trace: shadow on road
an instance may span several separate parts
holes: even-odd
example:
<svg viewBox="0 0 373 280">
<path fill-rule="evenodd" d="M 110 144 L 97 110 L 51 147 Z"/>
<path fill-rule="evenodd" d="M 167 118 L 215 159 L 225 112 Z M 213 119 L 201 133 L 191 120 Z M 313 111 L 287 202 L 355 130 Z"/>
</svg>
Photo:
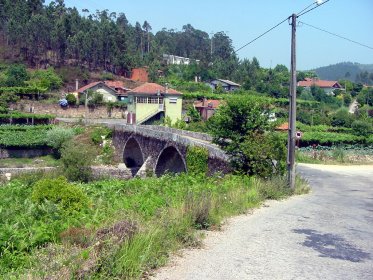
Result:
<svg viewBox="0 0 373 280">
<path fill-rule="evenodd" d="M 347 242 L 344 238 L 334 234 L 326 233 L 320 233 L 314 230 L 308 229 L 294 229 L 293 232 L 306 235 L 306 240 L 302 244 L 302 245 L 313 249 L 320 253 L 320 257 L 329 257 L 329 258 L 345 260 L 353 262 L 364 262 L 364 260 L 371 260 L 370 254 L 362 250 Z"/>
</svg>

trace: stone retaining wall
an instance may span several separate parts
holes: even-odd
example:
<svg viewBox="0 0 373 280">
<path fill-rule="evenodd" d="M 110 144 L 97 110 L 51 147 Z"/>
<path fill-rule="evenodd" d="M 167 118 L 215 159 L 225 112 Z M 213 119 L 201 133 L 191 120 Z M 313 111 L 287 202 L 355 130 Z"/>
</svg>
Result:
<svg viewBox="0 0 373 280">
<path fill-rule="evenodd" d="M 114 167 L 100 166 L 92 166 L 92 174 L 94 179 L 100 179 L 105 178 L 114 179 L 129 179 L 133 177 L 130 170 L 121 168 Z M 0 168 L 0 179 L 3 179 L 8 176 L 11 177 L 16 175 L 34 172 L 48 172 L 52 171 L 56 169 L 55 167 L 29 167 L 25 168 Z"/>
<path fill-rule="evenodd" d="M 64 108 L 56 104 L 44 104 L 39 102 L 25 101 L 20 101 L 15 104 L 11 105 L 11 109 L 25 112 L 29 113 L 32 112 L 38 114 L 53 114 L 58 117 L 69 118 L 84 118 L 86 111 L 84 105 Z M 99 106 L 95 108 L 89 108 L 87 118 L 124 118 L 124 109 L 117 108 L 113 108 L 110 113 L 108 111 L 106 106 Z"/>
<path fill-rule="evenodd" d="M 48 155 L 52 153 L 52 149 L 48 147 L 43 147 L 39 148 L 0 148 L 0 159 L 11 158 L 30 158 L 43 156 Z"/>
</svg>

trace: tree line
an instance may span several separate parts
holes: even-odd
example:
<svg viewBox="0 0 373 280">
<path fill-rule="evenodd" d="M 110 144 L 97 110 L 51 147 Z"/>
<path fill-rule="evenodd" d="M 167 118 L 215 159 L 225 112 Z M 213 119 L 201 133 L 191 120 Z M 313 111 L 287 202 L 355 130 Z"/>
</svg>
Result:
<svg viewBox="0 0 373 280">
<path fill-rule="evenodd" d="M 122 74 L 134 67 L 148 65 L 159 64 L 163 53 L 187 57 L 200 60 L 206 65 L 214 60 L 219 61 L 225 61 L 235 58 L 230 38 L 222 32 L 217 33 L 210 40 L 208 33 L 194 28 L 190 24 L 186 24 L 181 31 L 163 29 L 153 35 L 150 23 L 145 20 L 143 24 L 136 22 L 133 26 L 127 19 L 125 13 L 111 13 L 107 10 L 91 12 L 87 8 L 79 12 L 76 7 L 71 8 L 66 6 L 63 0 L 52 1 L 49 5 L 44 5 L 44 0 L 3 0 L 0 4 L 0 36 L 2 45 L 8 48 L 7 58 L 22 60 L 35 67 L 42 67 L 48 65 L 59 66 L 64 64 L 83 65 L 91 70 L 102 69 L 118 74 Z M 214 41 L 214 51 L 211 55 L 210 50 L 211 40 Z"/>
<path fill-rule="evenodd" d="M 245 89 L 253 89 L 261 92 L 273 91 L 275 95 L 284 95 L 289 79 L 288 69 L 281 65 L 272 69 L 262 69 L 257 58 L 240 60 L 235 53 L 230 37 L 223 32 L 218 32 L 210 37 L 208 33 L 197 29 L 189 24 L 184 25 L 180 31 L 165 28 L 153 34 L 151 24 L 145 20 L 143 24 L 136 22 L 133 26 L 127 19 L 125 13 L 112 13 L 106 10 L 91 12 L 87 9 L 80 11 L 74 7 L 66 7 L 64 0 L 56 0 L 45 6 L 44 0 L 3 0 L 0 4 L 0 45 L 6 50 L 2 55 L 11 61 L 23 62 L 32 67 L 43 68 L 50 66 L 58 67 L 66 65 L 82 66 L 89 70 L 103 70 L 122 75 L 128 74 L 132 68 L 142 66 L 149 66 L 151 77 L 156 79 L 157 71 L 162 65 L 162 54 L 170 54 L 200 60 L 199 65 L 194 66 L 193 76 L 202 76 L 202 79 L 215 78 L 230 79 L 243 84 Z"/>
</svg>

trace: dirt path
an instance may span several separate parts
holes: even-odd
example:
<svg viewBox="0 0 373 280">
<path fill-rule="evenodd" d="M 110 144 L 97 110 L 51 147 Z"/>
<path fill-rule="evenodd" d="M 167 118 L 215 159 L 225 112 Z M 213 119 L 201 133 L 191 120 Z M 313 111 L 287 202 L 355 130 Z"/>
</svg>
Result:
<svg viewBox="0 0 373 280">
<path fill-rule="evenodd" d="M 308 178 L 313 189 L 310 195 L 294 197 L 282 202 L 271 201 L 251 215 L 243 215 L 230 220 L 223 232 L 209 232 L 206 238 L 202 249 L 184 250 L 181 256 L 173 258 L 168 266 L 159 270 L 153 279 L 167 279 L 171 280 L 188 279 L 329 279 L 372 279 L 373 267 L 373 166 L 339 166 L 302 165 L 297 168 L 304 177 Z"/>
</svg>

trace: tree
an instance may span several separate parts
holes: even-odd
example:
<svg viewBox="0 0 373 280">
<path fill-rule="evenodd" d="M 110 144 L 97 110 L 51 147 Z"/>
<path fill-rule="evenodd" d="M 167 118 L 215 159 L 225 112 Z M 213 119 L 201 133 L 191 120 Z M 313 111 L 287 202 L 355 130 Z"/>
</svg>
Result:
<svg viewBox="0 0 373 280">
<path fill-rule="evenodd" d="M 150 35 L 149 31 L 153 29 L 152 28 L 148 22 L 146 21 L 144 21 L 142 28 L 144 29 L 147 35 L 147 53 L 151 52 L 150 51 Z"/>
<path fill-rule="evenodd" d="M 213 142 L 217 144 L 231 156 L 231 162 L 234 169 L 238 172 L 252 175 L 255 174 L 266 177 L 272 175 L 275 168 L 275 173 L 283 173 L 285 167 L 284 162 L 286 155 L 284 145 L 271 131 L 271 127 L 268 121 L 267 104 L 259 99 L 239 97 L 235 97 L 227 100 L 225 104 L 219 107 L 219 108 L 213 117 L 209 119 L 208 126 L 210 132 L 213 137 Z M 273 164 L 275 160 L 278 164 Z"/>
<path fill-rule="evenodd" d="M 62 85 L 63 82 L 61 78 L 55 73 L 54 69 L 50 67 L 46 70 L 37 70 L 32 73 L 31 74 L 31 79 L 26 83 L 40 88 L 45 88 L 49 90 L 55 90 L 59 89 Z"/>
<path fill-rule="evenodd" d="M 12 65 L 7 69 L 6 73 L 7 79 L 6 77 L 5 85 L 9 87 L 22 86 L 24 86 L 25 82 L 28 78 L 28 74 L 24 65 Z"/>
</svg>

